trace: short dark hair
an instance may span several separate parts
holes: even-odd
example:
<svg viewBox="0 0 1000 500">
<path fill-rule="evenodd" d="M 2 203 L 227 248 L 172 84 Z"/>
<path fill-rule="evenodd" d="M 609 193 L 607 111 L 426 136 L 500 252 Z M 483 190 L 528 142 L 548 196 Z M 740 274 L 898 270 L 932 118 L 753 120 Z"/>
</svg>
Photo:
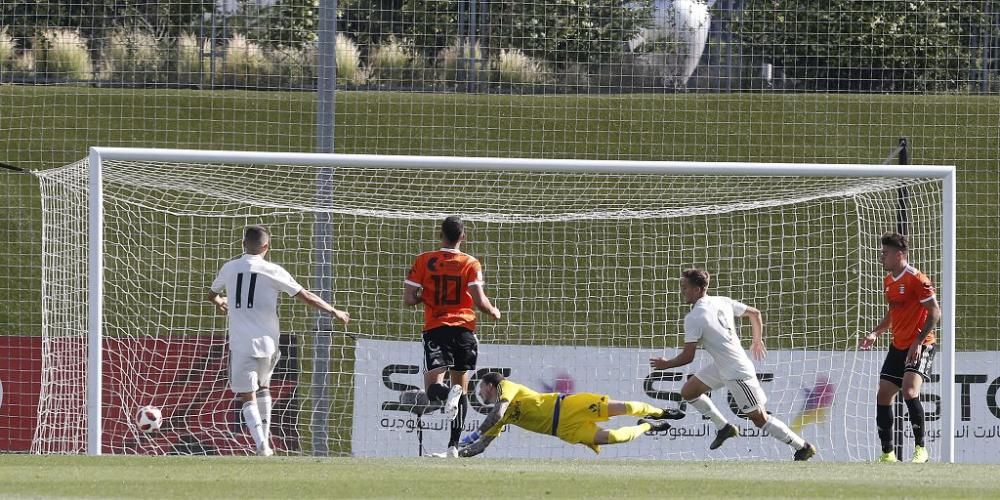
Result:
<svg viewBox="0 0 1000 500">
<path fill-rule="evenodd" d="M 481 378 L 480 383 L 484 383 L 496 386 L 506 378 L 501 373 L 495 372 L 490 372 L 485 375 Z"/>
<path fill-rule="evenodd" d="M 881 245 L 896 248 L 896 249 L 904 252 L 908 250 L 908 240 L 906 236 L 902 234 L 894 232 L 886 232 L 881 237 Z"/>
<path fill-rule="evenodd" d="M 708 272 L 704 270 L 696 268 L 690 268 L 682 271 L 682 277 L 687 280 L 688 283 L 694 286 L 707 289 L 710 281 L 710 276 Z"/>
<path fill-rule="evenodd" d="M 255 254 L 259 254 L 265 245 L 269 244 L 270 240 L 270 232 L 264 225 L 249 225 L 244 229 L 243 244 L 247 253 Z"/>
<path fill-rule="evenodd" d="M 443 222 L 441 227 L 442 237 L 451 243 L 456 243 L 460 240 L 461 236 L 464 232 L 464 225 L 462 219 L 458 216 L 448 216 Z"/>
</svg>

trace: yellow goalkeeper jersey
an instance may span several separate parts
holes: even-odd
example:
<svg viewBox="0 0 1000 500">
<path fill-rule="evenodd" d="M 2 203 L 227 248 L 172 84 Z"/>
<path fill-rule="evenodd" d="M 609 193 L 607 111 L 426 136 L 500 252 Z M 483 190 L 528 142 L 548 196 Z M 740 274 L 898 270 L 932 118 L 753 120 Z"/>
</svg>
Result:
<svg viewBox="0 0 1000 500">
<path fill-rule="evenodd" d="M 512 424 L 527 430 L 544 434 L 552 434 L 553 415 L 557 401 L 560 397 L 560 393 L 539 393 L 523 385 L 512 382 L 508 380 L 503 380 L 498 384 L 499 398 L 510 403 L 510 404 L 501 420 L 485 433 L 486 435 L 494 437 L 498 436 L 505 425 Z"/>
</svg>

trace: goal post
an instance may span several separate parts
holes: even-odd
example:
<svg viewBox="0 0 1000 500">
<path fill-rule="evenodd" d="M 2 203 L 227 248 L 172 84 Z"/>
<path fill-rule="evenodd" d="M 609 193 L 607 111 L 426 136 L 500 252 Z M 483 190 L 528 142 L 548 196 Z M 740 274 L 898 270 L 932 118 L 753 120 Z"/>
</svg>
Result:
<svg viewBox="0 0 1000 500">
<path fill-rule="evenodd" d="M 288 453 L 311 453 L 336 439 L 332 453 L 392 454 L 379 439 L 394 434 L 390 428 L 373 437 L 359 423 L 372 417 L 358 409 L 388 407 L 371 396 L 400 380 L 372 360 L 396 348 L 403 352 L 419 340 L 420 319 L 403 308 L 397 294 L 409 259 L 436 244 L 434 228 L 445 215 L 459 214 L 471 222 L 469 252 L 483 260 L 491 296 L 507 307 L 503 322 L 483 322 L 481 357 L 497 367 L 493 352 L 539 351 L 540 371 L 556 368 L 550 357 L 574 348 L 585 356 L 628 360 L 604 371 L 588 385 L 581 375 L 577 391 L 634 386 L 643 399 L 642 387 L 666 382 L 643 374 L 646 353 L 677 347 L 683 313 L 676 300 L 675 278 L 684 265 L 704 265 L 714 275 L 712 292 L 762 304 L 772 358 L 762 369 L 777 377 L 796 378 L 788 387 L 769 389 L 769 410 L 784 416 L 800 404 L 797 394 L 819 371 L 837 378 L 846 389 L 829 425 L 850 450 L 834 459 L 859 459 L 874 451 L 874 380 L 885 349 L 870 354 L 854 352 L 858 331 L 878 320 L 884 308 L 876 249 L 879 233 L 894 228 L 896 188 L 912 187 L 915 263 L 935 280 L 943 314 L 940 326 L 940 437 L 935 454 L 939 461 L 954 462 L 955 348 L 955 168 L 947 166 L 846 165 L 520 159 L 246 152 L 94 147 L 76 172 L 87 179 L 87 330 L 86 453 L 162 453 L 177 445 L 142 435 L 110 446 L 101 425 L 111 404 L 101 399 L 109 361 L 100 359 L 110 337 L 171 335 L 171 342 L 185 343 L 208 330 L 225 337 L 218 318 L 208 318 L 196 290 L 205 289 L 223 258 L 239 251 L 233 237 L 246 223 L 275 221 L 287 242 L 277 262 L 291 266 L 308 288 L 321 278 L 312 237 L 297 237 L 329 216 L 331 251 L 342 257 L 331 280 L 333 301 L 347 301 L 357 345 L 336 339 L 329 348 L 297 344 L 299 401 L 296 440 Z M 115 385 L 139 384 L 146 396 L 188 406 L 164 411 L 167 422 L 186 415 L 205 423 L 196 432 L 213 434 L 218 450 L 239 450 L 238 423 L 199 413 L 152 382 L 130 380 L 115 367 Z M 283 309 L 283 328 L 321 329 L 302 312 Z M 150 285 L 139 303 L 122 303 L 133 278 Z M 39 177 L 64 187 L 75 182 L 53 172 Z M 660 456 L 660 452 L 636 446 L 622 456 Z M 317 348 L 339 356 L 323 369 Z M 115 405 L 138 404 L 128 395 L 112 395 Z M 768 440 L 749 456 L 771 457 Z M 149 308 L 142 324 L 126 316 Z M 687 451 L 668 451 L 668 457 L 691 458 Z M 535 372 L 523 382 L 533 385 L 544 376 Z M 119 422 L 113 433 L 135 432 Z M 510 456 L 539 456 L 516 448 Z M 683 436 L 674 436 L 665 447 L 680 445 Z M 105 328 L 106 321 L 116 321 L 113 336 Z M 198 239 L 222 238 L 202 246 Z M 66 223 L 50 231 L 70 230 Z M 199 398 L 211 392 L 199 386 Z"/>
</svg>

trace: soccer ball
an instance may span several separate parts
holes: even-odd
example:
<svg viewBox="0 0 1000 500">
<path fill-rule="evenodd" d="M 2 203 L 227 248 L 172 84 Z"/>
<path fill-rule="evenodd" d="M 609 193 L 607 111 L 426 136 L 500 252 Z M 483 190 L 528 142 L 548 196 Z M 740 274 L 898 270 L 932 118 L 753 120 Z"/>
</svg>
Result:
<svg viewBox="0 0 1000 500">
<path fill-rule="evenodd" d="M 139 409 L 135 419 L 136 423 L 140 430 L 147 433 L 151 433 L 159 430 L 163 422 L 162 415 L 160 409 L 154 406 L 148 405 Z"/>
</svg>

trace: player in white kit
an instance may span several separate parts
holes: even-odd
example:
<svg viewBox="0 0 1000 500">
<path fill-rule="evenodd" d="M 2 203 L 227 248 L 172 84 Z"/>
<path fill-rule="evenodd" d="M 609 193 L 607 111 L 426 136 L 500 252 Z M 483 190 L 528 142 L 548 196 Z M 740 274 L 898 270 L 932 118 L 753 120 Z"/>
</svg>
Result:
<svg viewBox="0 0 1000 500">
<path fill-rule="evenodd" d="M 683 366 L 692 362 L 699 344 L 711 355 L 713 362 L 690 377 L 681 390 L 681 397 L 689 404 L 711 419 L 717 428 L 717 435 L 708 448 L 717 449 L 726 440 L 739 434 L 738 429 L 729 423 L 705 393 L 726 386 L 741 410 L 756 426 L 776 439 L 795 448 L 794 460 L 806 461 L 816 453 L 816 448 L 787 427 L 785 423 L 767 413 L 764 407 L 767 399 L 757 378 L 754 365 L 742 347 L 735 326 L 735 317 L 749 317 L 752 329 L 751 353 L 757 360 L 763 359 L 767 352 L 762 341 L 763 323 L 759 310 L 728 297 L 706 295 L 710 278 L 706 270 L 688 269 L 683 272 L 680 282 L 681 293 L 686 303 L 693 305 L 684 322 L 685 342 L 682 352 L 673 358 L 652 358 L 649 363 L 653 369 L 668 369 Z"/>
<path fill-rule="evenodd" d="M 242 413 L 256 445 L 257 455 L 271 456 L 269 425 L 272 403 L 269 387 L 270 379 L 279 359 L 279 320 L 277 310 L 279 293 L 284 293 L 347 324 L 350 318 L 346 312 L 336 309 L 318 296 L 305 289 L 281 266 L 264 259 L 270 247 L 270 234 L 264 226 L 252 225 L 245 228 L 243 242 L 244 254 L 240 257 L 226 262 L 211 285 L 208 297 L 220 313 L 227 314 L 229 322 L 230 378 L 231 389 L 242 403 Z"/>
</svg>

